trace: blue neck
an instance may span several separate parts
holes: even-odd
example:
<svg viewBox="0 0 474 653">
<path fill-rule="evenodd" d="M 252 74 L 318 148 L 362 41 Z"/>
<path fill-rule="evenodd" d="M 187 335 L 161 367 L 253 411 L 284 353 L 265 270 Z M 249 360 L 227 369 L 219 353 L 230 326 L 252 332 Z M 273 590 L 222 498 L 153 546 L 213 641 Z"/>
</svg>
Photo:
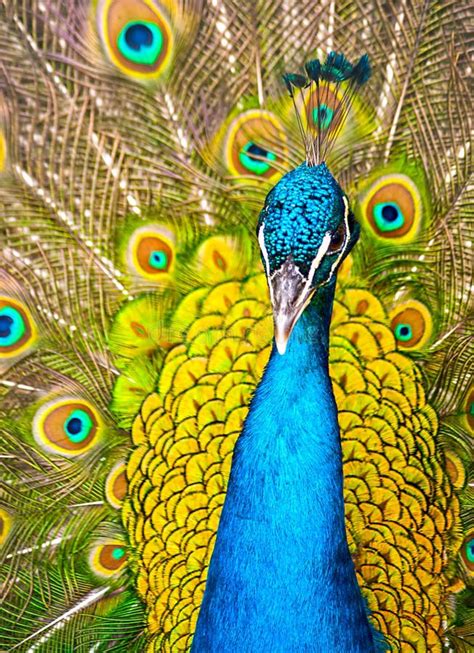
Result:
<svg viewBox="0 0 474 653">
<path fill-rule="evenodd" d="M 205 594 L 193 644 L 193 653 L 232 651 L 236 653 L 320 651 L 367 653 L 374 651 L 372 636 L 347 545 L 345 533 L 341 449 L 336 408 L 328 372 L 329 325 L 334 291 L 333 285 L 320 290 L 295 327 L 289 341 L 286 354 L 282 357 L 274 347 L 267 367 L 253 399 L 243 431 L 236 445 L 226 499 L 209 571 Z"/>
</svg>

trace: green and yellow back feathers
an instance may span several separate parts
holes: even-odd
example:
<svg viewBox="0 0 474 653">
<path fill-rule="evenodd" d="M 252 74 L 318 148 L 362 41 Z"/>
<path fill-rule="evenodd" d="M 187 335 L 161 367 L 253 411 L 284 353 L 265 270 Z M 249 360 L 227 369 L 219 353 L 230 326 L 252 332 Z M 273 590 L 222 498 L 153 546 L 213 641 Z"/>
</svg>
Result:
<svg viewBox="0 0 474 653">
<path fill-rule="evenodd" d="M 129 0 L 6 3 L 0 24 L 2 58 L 0 137 L 1 258 L 0 295 L 0 414 L 2 481 L 0 492 L 0 551 L 3 599 L 0 648 L 25 651 L 189 651 L 226 488 L 233 447 L 269 353 L 272 331 L 269 300 L 253 231 L 268 188 L 306 156 L 300 133 L 325 133 L 331 169 L 346 190 L 361 230 L 360 242 L 340 269 L 331 333 L 331 371 L 343 442 L 347 531 L 359 581 L 375 621 L 394 651 L 468 651 L 472 628 L 473 531 L 469 471 L 473 392 L 471 379 L 472 198 L 467 88 L 468 45 L 459 26 L 464 9 L 411 1 L 399 7 L 297 3 L 181 3 Z M 351 64 L 328 52 L 342 48 L 351 62 L 368 50 L 374 77 L 364 97 L 355 94 L 345 110 L 345 80 L 335 73 Z M 296 111 L 280 73 L 302 67 L 289 81 L 296 97 Z"/>
</svg>

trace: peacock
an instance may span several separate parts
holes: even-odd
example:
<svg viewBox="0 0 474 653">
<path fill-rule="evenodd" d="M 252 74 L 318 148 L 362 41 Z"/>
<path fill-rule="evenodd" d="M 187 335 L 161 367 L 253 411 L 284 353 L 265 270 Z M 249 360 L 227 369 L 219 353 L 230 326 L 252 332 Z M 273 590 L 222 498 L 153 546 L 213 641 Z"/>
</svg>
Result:
<svg viewBox="0 0 474 653">
<path fill-rule="evenodd" d="M 467 4 L 426 0 L 388 2 L 277 0 L 3 0 L 1 7 L 0 195 L 2 204 L 0 286 L 0 427 L 1 437 L 0 538 L 1 588 L 0 650 L 24 652 L 238 653 L 319 651 L 419 653 L 468 652 L 474 645 L 472 466 L 474 388 L 472 377 L 473 204 L 470 9 Z"/>
</svg>

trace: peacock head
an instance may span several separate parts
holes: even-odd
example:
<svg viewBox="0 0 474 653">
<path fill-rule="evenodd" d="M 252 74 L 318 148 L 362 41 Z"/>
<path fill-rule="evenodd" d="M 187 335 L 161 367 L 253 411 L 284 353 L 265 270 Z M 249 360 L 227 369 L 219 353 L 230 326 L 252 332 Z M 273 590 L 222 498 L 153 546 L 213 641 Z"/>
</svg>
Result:
<svg viewBox="0 0 474 653">
<path fill-rule="evenodd" d="M 268 195 L 258 221 L 258 238 L 270 292 L 274 317 L 276 346 L 280 354 L 284 354 L 288 340 L 295 325 L 319 288 L 333 282 L 338 268 L 358 239 L 359 227 L 349 207 L 348 199 L 324 163 L 311 167 L 305 163 L 284 176 Z"/>
</svg>

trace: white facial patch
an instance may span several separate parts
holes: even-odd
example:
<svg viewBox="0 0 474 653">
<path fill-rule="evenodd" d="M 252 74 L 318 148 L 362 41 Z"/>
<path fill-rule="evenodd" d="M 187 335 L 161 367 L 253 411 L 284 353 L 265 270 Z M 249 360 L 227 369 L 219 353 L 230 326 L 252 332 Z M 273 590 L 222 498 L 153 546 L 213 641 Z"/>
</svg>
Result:
<svg viewBox="0 0 474 653">
<path fill-rule="evenodd" d="M 262 223 L 258 233 L 258 241 L 262 254 L 265 264 L 267 278 L 270 279 L 270 268 L 269 257 L 264 238 L 264 231 L 265 223 Z M 270 296 L 273 303 L 273 294 L 271 284 L 269 284 Z"/>
<path fill-rule="evenodd" d="M 318 250 L 316 255 L 311 264 L 310 268 L 306 282 L 303 293 L 306 293 L 310 286 L 313 280 L 315 273 L 324 257 L 329 247 L 331 240 L 331 233 L 327 232 L 324 236 L 321 244 Z"/>
<path fill-rule="evenodd" d="M 325 286 L 331 280 L 333 276 L 335 271 L 344 255 L 350 240 L 350 234 L 348 221 L 349 219 L 349 204 L 347 199 L 344 195 L 343 198 L 345 209 L 344 213 L 345 235 L 345 239 L 339 255 L 336 259 L 331 268 L 330 273 L 328 278 L 324 284 Z"/>
<path fill-rule="evenodd" d="M 268 276 L 270 272 L 269 259 L 268 252 L 265 244 L 264 235 L 264 231 L 265 223 L 262 224 L 259 230 L 258 236 L 258 240 L 259 244 L 265 263 L 266 271 Z"/>
</svg>

